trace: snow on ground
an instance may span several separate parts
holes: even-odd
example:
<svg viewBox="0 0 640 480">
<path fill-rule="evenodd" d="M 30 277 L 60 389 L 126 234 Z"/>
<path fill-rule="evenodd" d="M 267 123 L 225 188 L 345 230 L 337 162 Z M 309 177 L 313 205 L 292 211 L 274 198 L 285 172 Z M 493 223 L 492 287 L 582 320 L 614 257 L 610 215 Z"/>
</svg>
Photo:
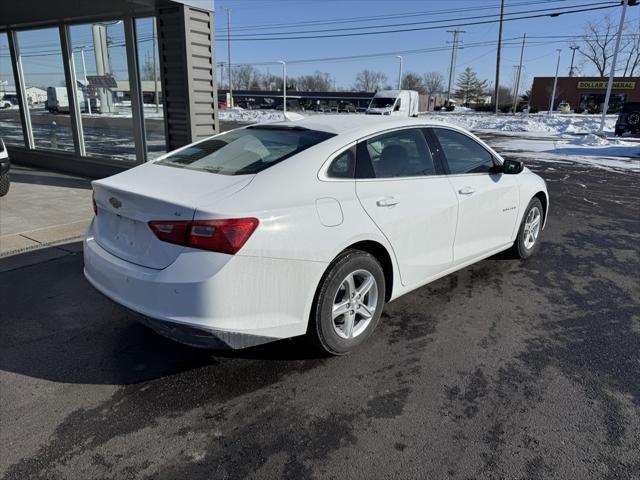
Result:
<svg viewBox="0 0 640 480">
<path fill-rule="evenodd" d="M 239 108 L 234 108 L 232 109 L 219 109 L 219 119 L 222 121 L 234 121 L 239 122 L 262 123 L 284 120 L 284 116 L 282 111 L 272 110 L 247 110 Z"/>
<path fill-rule="evenodd" d="M 629 171 L 640 172 L 640 141 L 625 141 L 618 139 L 604 139 L 592 134 L 571 139 L 564 138 L 560 139 L 556 138 L 544 139 L 527 137 L 517 138 L 510 136 L 502 136 L 494 137 L 490 142 L 492 146 L 502 154 L 512 155 L 518 158 L 529 159 L 542 162 L 559 163 L 576 163 L 612 171 Z"/>
<path fill-rule="evenodd" d="M 441 121 L 452 124 L 474 131 L 492 131 L 507 134 L 543 136 L 550 135 L 564 135 L 587 134 L 598 131 L 601 117 L 597 115 L 571 114 L 548 114 L 544 113 L 532 114 L 502 114 L 459 112 L 432 112 L 421 114 L 421 118 Z M 605 131 L 613 131 L 617 117 L 617 115 L 607 115 L 605 123 Z"/>
</svg>

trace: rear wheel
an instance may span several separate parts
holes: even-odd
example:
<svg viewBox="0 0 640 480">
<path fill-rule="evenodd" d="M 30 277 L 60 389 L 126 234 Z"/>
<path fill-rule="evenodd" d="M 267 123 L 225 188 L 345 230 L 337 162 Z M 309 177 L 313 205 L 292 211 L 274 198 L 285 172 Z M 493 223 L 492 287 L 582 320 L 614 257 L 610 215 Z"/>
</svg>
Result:
<svg viewBox="0 0 640 480">
<path fill-rule="evenodd" d="M 533 198 L 529 204 L 525 213 L 515 242 L 513 248 L 514 253 L 521 259 L 526 259 L 533 255 L 539 247 L 539 240 L 542 227 L 544 221 L 542 204 L 538 198 Z"/>
<path fill-rule="evenodd" d="M 8 192 L 10 187 L 10 183 L 9 174 L 5 174 L 0 176 L 0 197 L 5 196 Z"/>
<path fill-rule="evenodd" d="M 379 262 L 369 253 L 357 250 L 351 250 L 345 252 L 335 260 L 322 278 L 312 311 L 309 327 L 307 334 L 312 343 L 325 352 L 335 355 L 346 354 L 367 339 L 376 327 L 383 309 L 385 296 L 385 282 L 383 270 Z"/>
</svg>

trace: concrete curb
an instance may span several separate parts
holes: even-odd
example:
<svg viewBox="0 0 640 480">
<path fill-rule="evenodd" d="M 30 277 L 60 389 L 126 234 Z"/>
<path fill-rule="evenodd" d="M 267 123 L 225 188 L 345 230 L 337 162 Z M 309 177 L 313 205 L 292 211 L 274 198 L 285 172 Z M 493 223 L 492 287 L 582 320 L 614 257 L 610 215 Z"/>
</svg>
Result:
<svg viewBox="0 0 640 480">
<path fill-rule="evenodd" d="M 91 220 L 83 220 L 66 224 L 53 226 L 10 235 L 0 236 L 0 258 L 8 257 L 48 247 L 57 246 L 82 239 Z"/>
</svg>

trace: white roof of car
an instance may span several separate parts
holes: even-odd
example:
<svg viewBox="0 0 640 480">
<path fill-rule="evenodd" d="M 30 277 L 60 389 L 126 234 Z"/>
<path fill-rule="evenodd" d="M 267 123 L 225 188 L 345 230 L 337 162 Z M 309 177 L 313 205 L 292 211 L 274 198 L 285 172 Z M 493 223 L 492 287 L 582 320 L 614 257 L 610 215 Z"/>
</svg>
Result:
<svg viewBox="0 0 640 480">
<path fill-rule="evenodd" d="M 417 118 L 394 116 L 371 115 L 357 114 L 336 114 L 334 115 L 312 115 L 296 121 L 284 121 L 272 123 L 268 125 L 297 126 L 315 130 L 338 134 L 375 132 L 380 129 L 385 129 L 406 126 L 416 126 L 441 125 L 444 123 L 435 121 Z M 453 127 L 457 129 L 454 125 L 449 125 Z"/>
</svg>

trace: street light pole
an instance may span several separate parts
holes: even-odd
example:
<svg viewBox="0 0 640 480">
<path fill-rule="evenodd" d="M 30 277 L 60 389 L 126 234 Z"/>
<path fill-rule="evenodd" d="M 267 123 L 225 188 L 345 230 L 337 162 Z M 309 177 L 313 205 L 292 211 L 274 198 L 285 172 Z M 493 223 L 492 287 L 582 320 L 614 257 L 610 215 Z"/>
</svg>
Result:
<svg viewBox="0 0 640 480">
<path fill-rule="evenodd" d="M 231 8 L 225 8 L 227 15 L 227 29 L 228 51 L 228 79 L 229 83 L 228 87 L 229 91 L 229 107 L 233 109 L 234 103 L 233 104 L 232 86 L 232 79 L 231 56 L 231 52 L 230 29 L 230 20 Z"/>
<path fill-rule="evenodd" d="M 403 58 L 400 54 L 395 57 L 399 59 L 399 68 L 398 85 L 398 89 L 399 91 L 402 87 L 403 64 Z"/>
<path fill-rule="evenodd" d="M 599 134 L 602 135 L 603 133 L 606 117 L 610 99 L 615 72 L 616 65 L 624 22 L 627 7 L 629 3 L 629 0 L 623 0 L 621 17 L 617 35 L 616 43 L 615 45 L 608 82 L 604 105 L 603 106 L 601 121 L 600 123 Z M 633 4 L 636 4 L 634 0 Z"/>
<path fill-rule="evenodd" d="M 573 77 L 574 75 L 574 61 L 576 50 L 579 50 L 580 47 L 576 45 L 568 47 L 572 50 L 572 52 L 571 63 L 569 73 L 569 77 Z"/>
<path fill-rule="evenodd" d="M 287 99 L 286 95 L 287 93 L 287 88 L 286 83 L 287 85 L 286 68 L 286 62 L 282 60 L 281 60 L 277 63 L 281 63 L 283 67 L 283 113 L 286 119 L 287 107 Z"/>
<path fill-rule="evenodd" d="M 557 83 L 561 53 L 562 49 L 557 49 L 558 55 L 557 63 L 554 81 L 551 99 L 548 114 L 551 114 L 553 110 L 553 106 L 555 101 L 555 98 Z"/>
</svg>

